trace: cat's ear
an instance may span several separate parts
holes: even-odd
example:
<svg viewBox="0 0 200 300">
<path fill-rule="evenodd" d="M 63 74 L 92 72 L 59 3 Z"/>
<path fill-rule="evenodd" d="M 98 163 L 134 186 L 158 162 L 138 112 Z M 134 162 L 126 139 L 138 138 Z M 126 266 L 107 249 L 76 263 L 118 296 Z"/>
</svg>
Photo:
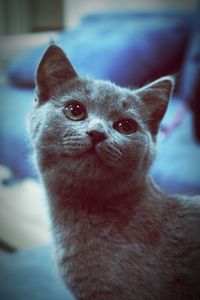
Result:
<svg viewBox="0 0 200 300">
<path fill-rule="evenodd" d="M 55 45 L 50 45 L 47 49 L 42 58 L 37 69 L 36 76 L 36 82 L 37 96 L 39 101 L 47 101 L 55 89 L 61 85 L 61 84 L 78 76 L 72 65 L 65 54 L 61 48 Z"/>
<path fill-rule="evenodd" d="M 167 76 L 159 79 L 135 91 L 139 97 L 139 110 L 152 135 L 156 135 L 158 131 L 160 123 L 167 109 L 168 103 L 173 90 L 175 80 L 173 76 Z"/>
</svg>

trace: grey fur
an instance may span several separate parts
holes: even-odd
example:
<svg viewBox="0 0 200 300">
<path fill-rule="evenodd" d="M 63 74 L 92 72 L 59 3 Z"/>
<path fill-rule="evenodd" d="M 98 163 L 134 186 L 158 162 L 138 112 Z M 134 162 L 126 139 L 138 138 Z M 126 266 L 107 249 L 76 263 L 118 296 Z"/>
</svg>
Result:
<svg viewBox="0 0 200 300">
<path fill-rule="evenodd" d="M 77 299 L 88 300 L 159 300 L 200 300 L 200 197 L 168 196 L 158 189 L 147 173 L 154 159 L 156 138 L 160 122 L 166 110 L 173 86 L 173 77 L 164 77 L 140 89 L 132 90 L 119 87 L 109 82 L 89 80 L 79 77 L 60 48 L 54 45 L 48 48 L 39 66 L 36 78 L 38 95 L 29 119 L 29 130 L 41 179 L 47 195 L 54 238 L 55 257 L 62 277 Z M 84 105 L 87 111 L 86 118 L 80 121 L 69 120 L 63 113 L 63 107 L 74 98 Z M 125 117 L 132 118 L 138 123 L 138 130 L 131 134 L 123 135 L 112 127 L 115 122 Z M 104 140 L 93 146 L 91 138 L 87 133 L 93 131 L 101 132 L 105 136 Z"/>
</svg>

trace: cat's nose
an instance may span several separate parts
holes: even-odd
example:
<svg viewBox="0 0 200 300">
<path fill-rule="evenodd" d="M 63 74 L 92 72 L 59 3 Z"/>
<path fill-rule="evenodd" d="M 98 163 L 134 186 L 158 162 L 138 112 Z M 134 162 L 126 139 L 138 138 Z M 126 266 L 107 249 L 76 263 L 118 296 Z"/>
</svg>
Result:
<svg viewBox="0 0 200 300">
<path fill-rule="evenodd" d="M 90 137 L 93 143 L 96 144 L 100 143 L 101 142 L 106 139 L 107 139 L 107 138 L 106 134 L 102 131 L 96 130 L 90 130 L 92 131 L 88 131 L 87 133 Z"/>
</svg>

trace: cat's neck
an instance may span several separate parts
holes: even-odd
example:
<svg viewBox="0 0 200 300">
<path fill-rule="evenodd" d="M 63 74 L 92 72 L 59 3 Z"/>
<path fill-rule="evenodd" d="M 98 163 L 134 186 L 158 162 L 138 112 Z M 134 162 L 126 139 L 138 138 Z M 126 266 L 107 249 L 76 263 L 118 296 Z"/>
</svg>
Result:
<svg viewBox="0 0 200 300">
<path fill-rule="evenodd" d="M 160 215 L 162 215 L 163 207 L 161 193 L 152 182 L 150 178 L 147 178 L 146 182 L 143 186 L 136 190 L 133 188 L 127 191 L 121 191 L 117 196 L 116 194 L 106 202 L 103 198 L 101 203 L 99 198 L 94 193 L 93 198 L 89 199 L 85 197 L 79 199 L 72 197 L 61 198 L 60 195 L 55 195 L 51 194 L 49 199 L 51 203 L 50 208 L 51 219 L 54 227 L 60 232 L 60 227 L 64 226 L 70 230 L 75 231 L 79 236 L 80 232 L 88 238 L 88 232 L 94 232 L 95 236 L 103 230 L 112 229 L 117 232 L 128 226 L 128 224 L 137 224 L 135 228 L 147 226 L 143 223 L 150 224 L 155 222 L 159 223 Z M 81 228 L 81 230 L 76 231 L 77 228 Z M 68 230 L 66 230 L 66 235 L 68 234 Z"/>
<path fill-rule="evenodd" d="M 94 183 L 90 186 L 86 186 L 78 184 L 78 186 L 76 186 L 71 183 L 66 183 L 62 188 L 58 190 L 55 186 L 51 186 L 49 190 L 49 197 L 53 207 L 57 209 L 66 210 L 66 208 L 77 211 L 80 210 L 91 213 L 98 213 L 113 210 L 121 211 L 126 210 L 133 210 L 147 198 L 156 197 L 156 194 L 160 193 L 156 188 L 150 177 L 146 177 L 142 182 L 136 184 L 136 183 L 130 180 L 125 181 L 119 185 L 112 183 L 113 184 L 106 183 L 102 186 Z"/>
</svg>

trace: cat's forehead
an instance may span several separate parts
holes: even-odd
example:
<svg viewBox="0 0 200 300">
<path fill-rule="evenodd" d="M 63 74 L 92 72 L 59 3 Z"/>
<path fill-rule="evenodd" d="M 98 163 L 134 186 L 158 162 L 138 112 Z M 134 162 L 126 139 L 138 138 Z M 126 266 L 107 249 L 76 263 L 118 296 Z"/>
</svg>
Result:
<svg viewBox="0 0 200 300">
<path fill-rule="evenodd" d="M 68 91 L 67 96 L 69 99 L 72 98 L 79 100 L 84 103 L 90 104 L 90 105 L 112 110 L 118 109 L 122 110 L 127 109 L 131 106 L 132 108 L 136 102 L 136 94 L 129 89 L 124 88 L 117 86 L 111 82 L 98 80 L 78 80 Z"/>
</svg>

